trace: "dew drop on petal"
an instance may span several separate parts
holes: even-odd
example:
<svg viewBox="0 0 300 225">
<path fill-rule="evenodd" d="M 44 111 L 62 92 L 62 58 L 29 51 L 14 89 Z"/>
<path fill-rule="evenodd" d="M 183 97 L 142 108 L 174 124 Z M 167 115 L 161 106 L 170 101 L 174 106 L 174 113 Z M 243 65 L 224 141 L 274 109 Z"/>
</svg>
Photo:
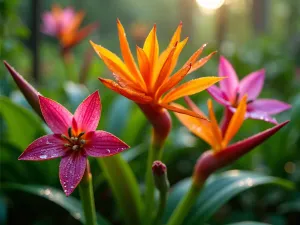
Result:
<svg viewBox="0 0 300 225">
<path fill-rule="evenodd" d="M 40 155 L 41 160 L 42 159 L 46 159 L 47 157 L 47 155 Z"/>
</svg>

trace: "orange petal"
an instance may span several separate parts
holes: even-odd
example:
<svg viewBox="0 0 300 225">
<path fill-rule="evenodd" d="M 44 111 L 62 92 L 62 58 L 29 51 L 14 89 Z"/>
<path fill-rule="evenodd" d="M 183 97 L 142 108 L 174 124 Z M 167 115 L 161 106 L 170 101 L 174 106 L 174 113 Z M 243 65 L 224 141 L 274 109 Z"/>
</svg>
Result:
<svg viewBox="0 0 300 225">
<path fill-rule="evenodd" d="M 194 64 L 196 61 L 198 57 L 199 57 L 203 50 L 206 46 L 208 44 L 203 44 L 193 55 L 189 58 L 185 64 L 186 65 L 190 64 L 190 63 Z"/>
<path fill-rule="evenodd" d="M 121 80 L 132 87 L 133 87 L 138 90 L 143 90 L 143 89 L 132 74 L 131 74 L 126 66 L 120 58 L 110 51 L 106 49 L 99 45 L 97 45 L 91 41 L 90 42 L 96 52 L 104 62 L 109 69 Z"/>
<path fill-rule="evenodd" d="M 159 88 L 156 94 L 156 98 L 160 98 L 162 94 L 171 89 L 181 81 L 187 74 L 191 67 L 191 63 L 190 65 L 183 67 L 178 71 L 169 79 Z"/>
<path fill-rule="evenodd" d="M 152 102 L 152 98 L 148 96 L 147 96 L 143 93 L 137 92 L 129 88 L 120 86 L 119 84 L 111 80 L 107 79 L 99 78 L 99 79 L 105 86 L 114 91 L 122 95 L 131 100 L 135 101 L 135 102 L 143 104 Z"/>
<path fill-rule="evenodd" d="M 151 67 L 147 56 L 143 49 L 137 46 L 136 46 L 138 62 L 139 64 L 139 68 L 142 75 L 147 86 L 149 86 L 151 81 Z"/>
<path fill-rule="evenodd" d="M 247 96 L 243 96 L 243 97 L 238 106 L 236 111 L 231 119 L 225 134 L 222 145 L 224 149 L 240 128 L 244 120 L 247 107 Z"/>
<path fill-rule="evenodd" d="M 181 97 L 191 95 L 202 91 L 206 89 L 217 82 L 223 79 L 223 77 L 202 77 L 204 78 L 200 78 L 189 81 L 176 88 L 172 90 L 164 96 L 163 100 L 161 100 L 165 103 L 168 103 L 173 101 Z"/>
<path fill-rule="evenodd" d="M 77 30 L 78 30 L 79 27 L 82 22 L 85 15 L 86 14 L 82 11 L 81 11 L 77 13 L 76 12 L 75 18 L 71 21 L 71 25 L 70 26 L 66 28 L 66 32 L 68 33 L 69 32 L 73 32 Z"/>
<path fill-rule="evenodd" d="M 168 77 L 170 69 L 172 64 L 173 56 L 175 52 L 176 48 L 176 47 L 177 46 L 173 47 L 168 56 L 163 64 L 163 65 L 156 80 L 155 79 L 155 83 L 154 90 L 155 90 L 164 83 L 164 82 Z"/>
<path fill-rule="evenodd" d="M 117 19 L 118 34 L 119 36 L 120 46 L 123 58 L 126 65 L 129 70 L 136 78 L 144 89 L 146 90 L 146 86 L 144 81 L 139 71 L 138 70 L 133 57 L 127 40 L 125 31 L 119 19 Z"/>
<path fill-rule="evenodd" d="M 156 34 L 156 25 L 154 25 L 152 29 L 146 39 L 144 44 L 143 49 L 147 56 L 149 60 L 149 62 L 151 66 L 151 68 L 154 68 L 156 62 L 158 58 L 159 50 L 159 46 Z"/>
<path fill-rule="evenodd" d="M 169 110 L 179 113 L 188 115 L 194 117 L 207 121 L 207 118 L 192 111 L 185 109 L 175 107 L 172 103 L 172 105 L 170 105 L 166 103 L 159 103 L 160 106 Z"/>
<path fill-rule="evenodd" d="M 213 134 L 211 132 L 210 126 L 210 122 L 205 120 L 199 120 L 198 118 L 192 117 L 191 116 L 180 113 L 175 112 L 175 115 L 184 126 L 190 131 L 202 139 L 210 145 L 213 146 L 214 142 Z M 171 105 L 179 109 L 186 110 L 184 107 L 178 104 L 174 103 Z"/>
<path fill-rule="evenodd" d="M 211 53 L 207 56 L 203 58 L 202 58 L 198 61 L 193 64 L 191 70 L 188 72 L 191 73 L 198 69 L 208 62 L 213 55 L 217 53 L 217 51 L 215 51 Z"/>
<path fill-rule="evenodd" d="M 180 41 L 181 32 L 182 28 L 182 22 L 180 22 L 176 30 L 173 35 L 169 44 L 168 48 L 172 48 L 176 43 Z"/>
<path fill-rule="evenodd" d="M 209 99 L 207 103 L 209 112 L 209 116 L 211 123 L 211 130 L 213 135 L 215 139 L 215 142 L 213 148 L 216 152 L 217 151 L 221 150 L 222 146 L 222 134 L 217 122 L 216 118 L 214 113 L 213 106 L 211 99 Z"/>
<path fill-rule="evenodd" d="M 178 43 L 177 47 L 174 54 L 171 67 L 170 70 L 170 74 L 173 71 L 177 64 L 178 59 L 180 54 L 182 50 L 185 46 L 188 40 L 188 37 L 186 38 L 182 41 Z"/>
<path fill-rule="evenodd" d="M 198 114 L 204 116 L 205 118 L 205 115 L 197 106 L 190 98 L 189 96 L 185 96 L 184 99 L 187 104 L 191 110 Z"/>
</svg>

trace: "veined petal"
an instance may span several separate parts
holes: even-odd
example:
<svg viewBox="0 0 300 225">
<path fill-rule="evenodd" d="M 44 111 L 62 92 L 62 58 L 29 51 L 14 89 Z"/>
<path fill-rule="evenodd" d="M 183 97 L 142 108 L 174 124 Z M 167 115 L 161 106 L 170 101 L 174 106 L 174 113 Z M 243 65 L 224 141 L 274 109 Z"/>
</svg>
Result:
<svg viewBox="0 0 300 225">
<path fill-rule="evenodd" d="M 156 94 L 156 97 L 159 98 L 167 91 L 170 90 L 178 84 L 187 74 L 191 67 L 191 64 L 188 65 L 184 67 L 183 67 L 172 76 L 165 82 L 164 83 L 158 90 Z"/>
<path fill-rule="evenodd" d="M 52 134 L 50 135 L 46 135 L 39 138 L 30 144 L 26 149 L 20 156 L 18 159 L 21 160 L 27 160 L 36 161 L 47 160 L 57 158 L 62 156 L 66 154 L 66 150 L 64 147 L 64 143 L 59 134 Z"/>
<path fill-rule="evenodd" d="M 235 71 L 230 63 L 225 57 L 221 56 L 220 58 L 219 69 L 219 76 L 222 77 L 227 77 L 227 78 L 221 81 L 220 84 L 221 89 L 227 96 L 230 101 L 235 99 L 239 83 L 238 78 Z"/>
<path fill-rule="evenodd" d="M 137 92 L 126 87 L 123 87 L 111 80 L 107 79 L 99 78 L 99 79 L 105 86 L 118 93 L 126 97 L 127 98 L 132 100 L 138 103 L 144 104 L 146 103 L 150 103 L 152 100 L 152 98 L 148 96 L 147 96 L 143 93 Z"/>
<path fill-rule="evenodd" d="M 215 139 L 215 141 L 213 147 L 215 151 L 217 151 L 221 150 L 222 146 L 222 133 L 219 127 L 214 113 L 213 106 L 211 99 L 209 99 L 207 103 L 209 112 L 209 118 L 211 122 L 211 130 L 213 135 Z"/>
<path fill-rule="evenodd" d="M 213 55 L 217 53 L 217 51 L 215 51 L 211 53 L 210 54 L 203 58 L 202 58 L 196 62 L 192 64 L 192 67 L 190 71 L 189 70 L 189 74 L 193 72 L 201 67 L 207 63 Z"/>
<path fill-rule="evenodd" d="M 118 138 L 110 133 L 105 131 L 94 131 L 96 132 L 91 132 L 87 134 L 87 143 L 84 148 L 85 152 L 86 151 L 87 155 L 94 157 L 102 157 L 111 156 L 121 152 L 129 148 L 129 146 Z"/>
<path fill-rule="evenodd" d="M 60 104 L 50 99 L 45 97 L 39 96 L 39 100 L 42 113 L 45 120 L 47 124 L 52 131 L 53 133 L 60 134 L 67 134 L 68 129 L 71 125 L 73 115 L 64 107 Z"/>
<path fill-rule="evenodd" d="M 151 66 L 151 68 L 155 68 L 154 67 L 158 58 L 159 52 L 159 46 L 156 34 L 156 25 L 154 25 L 152 29 L 146 39 L 144 44 L 143 49 L 147 56 L 149 60 L 149 62 Z"/>
<path fill-rule="evenodd" d="M 87 162 L 87 157 L 80 151 L 74 152 L 76 151 L 71 151 L 71 152 L 62 158 L 60 164 L 59 168 L 59 172 L 60 182 L 66 195 L 69 196 L 79 184 L 84 174 L 86 168 Z"/>
<path fill-rule="evenodd" d="M 115 54 L 99 45 L 94 44 L 91 40 L 90 42 L 94 49 L 100 57 L 104 62 L 109 69 L 118 77 L 128 85 L 130 85 L 135 84 L 136 88 L 140 87 L 139 83 L 137 82 L 135 78 L 129 71 L 127 67 L 118 56 L 115 55 Z"/>
<path fill-rule="evenodd" d="M 261 91 L 264 83 L 265 75 L 265 70 L 264 69 L 251 73 L 242 79 L 239 85 L 239 94 L 242 98 L 246 93 L 248 97 L 248 101 L 250 100 L 254 100 L 257 98 Z"/>
<path fill-rule="evenodd" d="M 197 106 L 191 99 L 189 96 L 185 96 L 184 99 L 190 109 L 196 113 L 204 117 L 206 117 L 206 116 Z"/>
<path fill-rule="evenodd" d="M 147 87 L 149 87 L 151 83 L 151 66 L 150 64 L 147 56 L 143 49 L 137 46 L 136 46 L 138 62 L 140 71 L 142 75 L 144 80 Z"/>
<path fill-rule="evenodd" d="M 211 123 L 205 120 L 199 120 L 198 118 L 192 117 L 191 116 L 180 113 L 175 112 L 175 115 L 184 126 L 190 131 L 202 139 L 210 145 L 213 146 L 214 144 L 214 138 L 210 128 L 211 128 Z M 178 104 L 174 103 L 171 105 L 179 109 L 186 110 L 184 107 Z"/>
<path fill-rule="evenodd" d="M 160 106 L 167 109 L 172 111 L 175 112 L 188 115 L 194 117 L 204 120 L 209 120 L 204 116 L 200 115 L 194 112 L 183 108 L 179 108 L 175 106 L 174 107 L 174 103 L 171 105 L 170 105 L 166 103 L 159 103 Z"/>
<path fill-rule="evenodd" d="M 242 125 L 244 120 L 247 107 L 247 96 L 244 96 L 239 104 L 239 105 L 236 111 L 230 121 L 227 129 L 225 134 L 224 135 L 223 143 L 223 148 L 225 148 L 240 128 Z"/>
<path fill-rule="evenodd" d="M 225 106 L 231 105 L 230 104 L 227 100 L 227 98 L 225 94 L 215 85 L 212 86 L 207 89 L 207 90 L 210 95 L 219 103 Z"/>
<path fill-rule="evenodd" d="M 277 114 L 291 108 L 291 105 L 288 104 L 284 102 L 273 99 L 258 99 L 248 104 L 248 111 L 259 111 L 264 112 L 271 115 Z"/>
<path fill-rule="evenodd" d="M 74 117 L 77 123 L 78 128 L 80 133 L 81 132 L 87 132 L 96 130 L 97 127 L 100 119 L 101 113 L 101 103 L 99 93 L 100 92 L 96 91 L 90 95 L 79 105 L 74 114 Z"/>
<path fill-rule="evenodd" d="M 162 101 L 165 103 L 171 102 L 181 97 L 191 95 L 202 91 L 206 89 L 217 82 L 223 79 L 222 77 L 202 77 L 204 78 L 200 78 L 189 81 L 174 89 L 165 95 Z"/>
<path fill-rule="evenodd" d="M 140 73 L 137 68 L 136 64 L 133 57 L 127 40 L 125 31 L 119 19 L 117 19 L 118 34 L 119 36 L 120 46 L 123 58 L 126 65 L 129 70 L 136 78 L 143 87 L 146 88 L 145 82 L 144 81 Z"/>
<path fill-rule="evenodd" d="M 175 42 L 179 42 L 180 40 L 181 32 L 183 23 L 181 22 L 183 21 L 181 21 L 173 35 L 170 42 L 168 47 L 171 48 L 177 43 Z"/>
</svg>

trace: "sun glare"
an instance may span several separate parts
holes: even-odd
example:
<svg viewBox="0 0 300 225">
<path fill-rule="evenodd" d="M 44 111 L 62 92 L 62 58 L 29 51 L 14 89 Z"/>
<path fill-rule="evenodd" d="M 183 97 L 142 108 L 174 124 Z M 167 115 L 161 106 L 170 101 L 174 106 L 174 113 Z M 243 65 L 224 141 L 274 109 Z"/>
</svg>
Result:
<svg viewBox="0 0 300 225">
<path fill-rule="evenodd" d="M 206 9 L 213 10 L 215 10 L 219 8 L 224 4 L 225 0 L 196 0 L 197 4 L 202 7 Z"/>
</svg>

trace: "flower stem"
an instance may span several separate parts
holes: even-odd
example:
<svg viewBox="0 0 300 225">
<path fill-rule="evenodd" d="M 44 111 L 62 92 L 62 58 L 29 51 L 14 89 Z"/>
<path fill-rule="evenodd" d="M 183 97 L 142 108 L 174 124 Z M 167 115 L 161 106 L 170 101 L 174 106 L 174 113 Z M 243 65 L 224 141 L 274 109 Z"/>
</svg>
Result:
<svg viewBox="0 0 300 225">
<path fill-rule="evenodd" d="M 198 195 L 202 187 L 193 182 L 192 183 L 188 191 L 182 199 L 174 211 L 169 220 L 167 224 L 168 225 L 178 225 L 182 224 L 182 223 L 193 205 L 196 202 L 197 198 Z"/>
<path fill-rule="evenodd" d="M 85 225 L 97 225 L 96 216 L 95 205 L 94 200 L 94 196 L 92 184 L 92 174 L 90 173 L 90 169 L 89 162 L 87 162 L 87 167 L 84 175 L 80 184 L 79 185 L 79 190 L 83 208 L 85 217 Z"/>
<path fill-rule="evenodd" d="M 151 224 L 153 210 L 154 202 L 154 193 L 155 189 L 153 177 L 152 172 L 152 165 L 155 160 L 160 160 L 162 155 L 162 145 L 159 145 L 155 143 L 155 134 L 154 134 L 149 152 L 147 161 L 146 176 L 145 181 L 146 185 L 145 196 L 145 207 L 144 216 L 148 215 L 149 218 L 145 223 Z"/>
<path fill-rule="evenodd" d="M 232 111 L 227 107 L 225 107 L 225 109 L 222 121 L 221 120 L 221 125 L 222 135 L 224 136 L 227 130 L 229 124 L 233 115 Z"/>
<path fill-rule="evenodd" d="M 167 201 L 168 193 L 169 192 L 160 191 L 159 207 L 157 211 L 157 214 L 154 221 L 154 224 L 157 225 L 161 223 L 162 216 L 163 216 Z"/>
</svg>

